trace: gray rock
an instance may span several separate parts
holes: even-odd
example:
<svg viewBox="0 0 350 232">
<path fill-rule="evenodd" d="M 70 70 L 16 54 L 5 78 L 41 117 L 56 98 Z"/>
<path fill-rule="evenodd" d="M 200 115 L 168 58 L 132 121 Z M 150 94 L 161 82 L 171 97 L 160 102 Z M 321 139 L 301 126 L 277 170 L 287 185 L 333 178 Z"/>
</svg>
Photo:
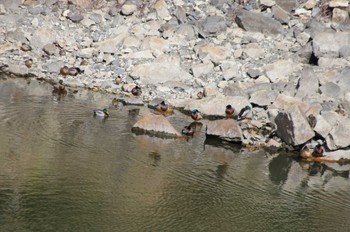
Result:
<svg viewBox="0 0 350 232">
<path fill-rule="evenodd" d="M 162 134 L 177 137 L 181 137 L 181 135 L 170 123 L 163 115 L 147 114 L 141 118 L 133 125 L 132 130 L 135 132 L 146 132 L 153 134 Z"/>
<path fill-rule="evenodd" d="M 286 11 L 290 13 L 298 6 L 298 1 L 296 0 L 275 0 L 276 4 Z"/>
<path fill-rule="evenodd" d="M 0 4 L 0 15 L 5 15 L 6 14 L 6 10 L 4 5 L 2 4 Z"/>
<path fill-rule="evenodd" d="M 29 73 L 29 69 L 25 66 L 23 65 L 22 67 L 21 65 L 9 64 L 6 71 L 15 75 L 20 76 L 27 76 L 31 73 Z"/>
<path fill-rule="evenodd" d="M 302 98 L 312 96 L 317 94 L 319 89 L 319 83 L 318 78 L 315 74 L 312 68 L 304 68 L 301 73 L 301 76 L 299 80 L 298 87 L 297 91 L 295 96 L 298 98 Z"/>
<path fill-rule="evenodd" d="M 321 94 L 322 98 L 326 100 L 331 99 L 338 99 L 341 95 L 340 87 L 336 84 L 332 82 L 329 82 L 320 87 Z"/>
<path fill-rule="evenodd" d="M 46 27 L 41 27 L 36 30 L 35 31 L 32 37 L 28 40 L 30 40 L 31 47 L 32 46 L 37 49 L 39 49 L 41 50 L 45 45 L 50 44 L 54 44 L 52 43 L 56 41 L 56 36 L 55 32 L 51 29 Z"/>
<path fill-rule="evenodd" d="M 132 3 L 133 2 L 129 2 L 125 4 L 124 4 L 121 9 L 121 12 L 122 14 L 127 16 L 132 15 L 135 11 L 136 13 L 137 7 L 137 5 Z"/>
<path fill-rule="evenodd" d="M 236 20 L 236 22 L 239 26 L 245 30 L 249 31 L 253 31 L 265 33 L 270 34 L 283 34 L 284 32 L 283 25 L 282 27 L 281 23 L 272 18 L 256 12 L 243 10 L 237 15 Z"/>
<path fill-rule="evenodd" d="M 186 24 L 181 24 L 178 28 L 176 32 L 177 36 L 178 35 L 184 36 L 187 40 L 192 40 L 196 39 L 196 34 L 194 29 L 192 25 Z"/>
<path fill-rule="evenodd" d="M 224 119 L 220 120 L 210 121 L 207 123 L 206 134 L 208 136 L 213 136 L 218 137 L 221 139 L 229 141 L 240 142 L 242 141 L 242 133 L 241 129 L 238 124 L 235 120 L 231 119 L 225 120 L 227 119 Z"/>
<path fill-rule="evenodd" d="M 192 76 L 181 68 L 180 66 L 175 65 L 172 63 L 162 62 L 164 63 L 145 63 L 134 66 L 131 71 L 129 75 L 133 78 L 138 79 L 144 84 L 159 84 L 164 83 L 168 81 L 173 80 L 183 81 L 191 79 Z"/>
<path fill-rule="evenodd" d="M 348 45 L 349 44 L 350 32 L 337 32 L 333 33 L 329 32 L 320 32 L 316 34 L 315 35 L 313 39 L 313 49 L 315 56 L 319 58 L 322 57 L 336 58 L 339 57 L 340 51 L 341 48 Z"/>
<path fill-rule="evenodd" d="M 68 15 L 68 17 L 72 22 L 77 23 L 78 23 L 84 19 L 83 15 L 78 12 L 70 12 Z"/>
<path fill-rule="evenodd" d="M 283 94 L 279 94 L 273 104 L 276 107 L 281 110 L 287 110 L 291 107 L 294 106 L 299 107 L 305 114 L 310 108 L 310 104 L 307 103 L 302 101 L 299 99 Z"/>
<path fill-rule="evenodd" d="M 349 134 L 350 126 L 350 119 L 346 118 L 342 118 L 337 125 L 336 124 L 330 132 L 329 131 L 329 135 L 326 139 L 328 147 L 332 150 L 335 150 L 341 148 L 345 148 L 349 146 L 350 146 L 350 138 Z"/>
<path fill-rule="evenodd" d="M 288 13 L 280 7 L 278 6 L 273 6 L 271 9 L 274 17 L 276 20 L 283 24 L 288 24 L 290 20 L 290 17 Z"/>
<path fill-rule="evenodd" d="M 93 14 L 89 15 L 89 19 L 91 20 L 96 24 L 100 24 L 102 21 L 102 15 L 101 15 L 97 13 L 91 13 Z"/>
<path fill-rule="evenodd" d="M 13 42 L 26 43 L 28 42 L 26 38 L 22 29 L 20 28 L 15 29 L 17 30 L 12 31 L 8 31 L 7 36 L 8 37 L 6 37 L 8 41 Z"/>
<path fill-rule="evenodd" d="M 279 93 L 280 92 L 275 91 L 261 90 L 251 94 L 251 98 L 248 100 L 253 104 L 255 104 L 259 106 L 267 106 L 273 103 Z"/>
<path fill-rule="evenodd" d="M 253 68 L 249 68 L 247 71 L 248 76 L 255 79 L 262 75 L 263 74 L 261 70 Z"/>
<path fill-rule="evenodd" d="M 324 138 L 326 138 L 330 131 L 331 131 L 332 127 L 323 116 L 319 115 L 316 115 L 316 120 L 317 120 L 315 128 L 314 126 L 314 131 L 316 132 Z"/>
<path fill-rule="evenodd" d="M 47 63 L 43 65 L 43 69 L 50 73 L 54 73 L 58 74 L 60 71 L 60 70 L 64 65 L 62 61 L 52 61 L 54 62 Z"/>
<path fill-rule="evenodd" d="M 296 146 L 302 144 L 306 142 L 310 139 L 314 137 L 315 133 L 311 128 L 306 118 L 305 114 L 301 111 L 299 107 L 295 106 L 291 106 L 285 111 L 280 111 L 276 117 L 275 122 L 277 126 L 277 134 L 281 139 L 281 140 L 290 145 Z"/>
<path fill-rule="evenodd" d="M 316 63 L 316 60 L 311 58 L 314 56 L 313 55 L 312 43 L 310 42 L 308 42 L 305 46 L 301 47 L 296 53 L 295 58 L 296 56 L 297 61 L 305 64 Z"/>
<path fill-rule="evenodd" d="M 346 45 L 341 47 L 340 46 L 339 53 L 340 57 L 346 58 L 350 57 L 350 45 Z"/>
<path fill-rule="evenodd" d="M 272 83 L 283 82 L 288 82 L 289 80 L 289 76 L 294 73 L 300 70 L 301 69 L 301 65 L 293 62 L 292 60 L 279 60 L 275 62 L 270 64 L 265 65 L 263 68 L 265 71 L 266 76 L 270 79 Z"/>
<path fill-rule="evenodd" d="M 107 53 L 117 53 L 117 50 L 120 44 L 122 44 L 124 40 L 128 35 L 128 33 L 122 30 L 121 31 L 117 36 L 116 36 L 96 43 L 96 47 L 98 48 L 100 52 Z"/>
<path fill-rule="evenodd" d="M 58 51 L 57 47 L 53 44 L 47 44 L 43 47 L 43 51 L 48 55 L 53 55 Z"/>
<path fill-rule="evenodd" d="M 211 62 L 203 62 L 205 63 L 196 64 L 192 64 L 192 69 L 191 67 L 194 77 L 200 77 L 209 74 L 213 71 L 214 67 L 214 64 Z"/>
<path fill-rule="evenodd" d="M 247 98 L 240 96 L 225 96 L 220 95 L 216 96 L 211 96 L 203 98 L 204 99 L 189 101 L 184 110 L 189 111 L 193 110 L 194 109 L 198 109 L 203 115 L 211 117 L 224 117 L 225 115 L 225 110 L 226 106 L 230 104 L 231 106 L 235 108 L 238 113 L 240 109 L 241 109 L 247 105 L 251 106 Z"/>
<path fill-rule="evenodd" d="M 248 98 L 247 94 L 246 94 L 238 84 L 235 83 L 231 83 L 233 84 L 230 84 L 224 88 L 223 93 L 226 96 L 241 96 L 245 98 Z"/>
<path fill-rule="evenodd" d="M 214 15 L 213 16 L 209 16 L 204 19 L 205 20 L 200 21 L 197 25 L 199 29 L 200 34 L 204 37 L 216 36 L 221 33 L 225 31 L 226 31 L 227 26 L 225 20 L 222 16 Z"/>
<path fill-rule="evenodd" d="M 180 24 L 187 23 L 186 9 L 182 6 L 176 6 L 175 12 L 174 14 Z"/>
</svg>

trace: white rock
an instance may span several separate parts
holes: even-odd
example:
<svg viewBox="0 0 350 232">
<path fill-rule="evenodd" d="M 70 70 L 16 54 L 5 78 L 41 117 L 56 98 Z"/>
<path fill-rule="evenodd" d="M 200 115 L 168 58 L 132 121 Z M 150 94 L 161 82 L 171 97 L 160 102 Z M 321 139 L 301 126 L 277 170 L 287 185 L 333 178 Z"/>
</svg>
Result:
<svg viewBox="0 0 350 232">
<path fill-rule="evenodd" d="M 203 62 L 205 63 L 196 64 L 192 64 L 192 70 L 194 77 L 200 77 L 204 75 L 206 75 L 212 72 L 214 68 L 214 66 L 212 62 Z"/>
</svg>

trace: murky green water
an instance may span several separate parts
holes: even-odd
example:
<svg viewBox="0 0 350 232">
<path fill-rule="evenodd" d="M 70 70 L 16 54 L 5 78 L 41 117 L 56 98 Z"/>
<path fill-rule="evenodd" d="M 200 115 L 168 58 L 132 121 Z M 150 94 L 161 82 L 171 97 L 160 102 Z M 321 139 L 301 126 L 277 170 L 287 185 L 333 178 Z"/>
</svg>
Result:
<svg viewBox="0 0 350 232">
<path fill-rule="evenodd" d="M 350 195 L 349 166 L 339 166 L 311 165 L 310 169 L 283 154 L 271 155 L 260 152 L 255 153 L 241 152 L 234 147 L 205 139 L 204 133 L 199 133 L 189 141 L 158 138 L 131 133 L 131 127 L 139 116 L 148 111 L 144 108 L 124 107 L 110 109 L 111 118 L 100 120 L 92 117 L 92 110 L 96 107 L 104 107 L 112 99 L 103 95 L 82 91 L 62 97 L 51 94 L 51 86 L 33 81 L 28 85 L 23 79 L 0 81 L 0 231 L 350 231 Z M 179 129 L 191 121 L 187 116 L 177 113 L 168 119 Z"/>
</svg>

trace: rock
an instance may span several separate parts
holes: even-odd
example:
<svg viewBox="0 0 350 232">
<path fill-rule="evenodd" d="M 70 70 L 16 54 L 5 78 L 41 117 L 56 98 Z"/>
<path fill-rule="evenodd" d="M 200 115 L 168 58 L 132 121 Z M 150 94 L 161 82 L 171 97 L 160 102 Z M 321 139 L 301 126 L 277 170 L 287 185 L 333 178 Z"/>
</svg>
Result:
<svg viewBox="0 0 350 232">
<path fill-rule="evenodd" d="M 41 27 L 36 30 L 35 31 L 33 35 L 29 40 L 32 47 L 36 48 L 41 50 L 45 45 L 49 44 L 53 44 L 56 40 L 56 35 L 53 30 L 44 26 L 45 27 Z"/>
<path fill-rule="evenodd" d="M 265 65 L 263 68 L 267 77 L 269 78 L 272 83 L 276 83 L 281 81 L 284 82 L 288 82 L 289 80 L 289 76 L 293 73 L 299 71 L 301 68 L 300 64 L 295 63 L 291 60 L 279 60 L 275 62 L 274 63 Z"/>
<path fill-rule="evenodd" d="M 192 64 L 192 69 L 191 67 L 194 77 L 200 77 L 206 75 L 210 73 L 214 70 L 214 66 L 212 62 L 203 62 L 205 63 L 196 64 Z"/>
<path fill-rule="evenodd" d="M 83 15 L 79 14 L 81 13 L 75 12 L 71 12 L 66 16 L 68 16 L 68 20 L 69 18 L 72 22 L 77 23 L 78 23 L 84 19 Z"/>
<path fill-rule="evenodd" d="M 216 15 L 212 15 L 207 17 L 203 20 L 199 22 L 197 26 L 199 29 L 199 33 L 204 37 L 216 36 L 221 33 L 225 31 L 226 31 L 227 26 L 224 17 Z"/>
<path fill-rule="evenodd" d="M 220 46 L 200 46 L 197 52 L 198 57 L 203 61 L 209 60 L 215 63 L 217 63 L 224 60 L 230 56 L 231 54 L 230 50 L 224 47 Z"/>
<path fill-rule="evenodd" d="M 298 98 L 302 99 L 306 97 L 315 96 L 313 95 L 318 95 L 319 86 L 319 82 L 317 77 L 314 72 L 312 68 L 304 68 L 301 73 L 298 85 L 298 88 L 295 96 Z"/>
<path fill-rule="evenodd" d="M 132 130 L 135 132 L 146 132 L 157 135 L 157 134 L 164 135 L 162 134 L 167 135 L 175 137 L 181 137 L 181 135 L 170 123 L 163 115 L 147 114 L 141 118 L 133 125 Z"/>
<path fill-rule="evenodd" d="M 350 43 L 349 42 L 350 32 L 333 32 L 335 33 L 327 32 L 317 32 L 313 38 L 313 47 L 314 55 L 319 58 L 322 57 L 336 58 L 339 57 L 339 52 L 341 47 L 346 46 Z"/>
<path fill-rule="evenodd" d="M 267 106 L 271 104 L 275 101 L 276 98 L 279 93 L 276 91 L 261 90 L 253 93 L 252 93 L 251 97 L 249 101 L 253 104 L 255 104 L 259 106 Z"/>
<path fill-rule="evenodd" d="M 0 4 L 0 15 L 5 15 L 6 14 L 6 10 L 4 5 L 2 4 Z"/>
<path fill-rule="evenodd" d="M 157 56 L 158 56 L 165 52 L 169 51 L 169 43 L 168 41 L 163 39 L 164 38 L 150 37 L 146 37 L 143 41 L 141 45 L 141 48 L 145 50 L 150 50 Z"/>
<path fill-rule="evenodd" d="M 137 5 L 132 3 L 133 2 L 129 2 L 127 3 L 123 5 L 122 4 L 121 12 L 122 14 L 127 16 L 132 15 L 135 11 L 136 13 L 137 7 Z"/>
<path fill-rule="evenodd" d="M 247 95 L 238 84 L 234 83 L 233 83 L 231 84 L 230 84 L 224 88 L 223 93 L 226 96 L 241 96 L 247 99 L 248 97 Z"/>
<path fill-rule="evenodd" d="M 298 99 L 293 97 L 282 94 L 279 94 L 273 104 L 275 106 L 279 109 L 282 110 L 286 110 L 290 107 L 292 106 L 296 106 L 298 107 L 305 113 L 309 110 L 310 106 L 311 105 Z"/>
<path fill-rule="evenodd" d="M 60 69 L 64 66 L 63 62 L 59 61 L 52 61 L 54 62 L 47 63 L 43 65 L 43 69 L 50 73 L 54 73 L 58 74 L 60 73 Z"/>
<path fill-rule="evenodd" d="M 298 1 L 296 0 L 275 0 L 276 4 L 286 11 L 290 13 L 294 10 L 295 10 L 298 5 Z"/>
<path fill-rule="evenodd" d="M 282 141 L 290 145 L 295 146 L 300 145 L 306 142 L 310 139 L 314 137 L 315 133 L 311 128 L 307 120 L 305 115 L 299 107 L 295 106 L 289 106 L 286 111 L 280 111 L 276 117 L 275 122 L 277 126 L 277 131 L 276 129 L 277 134 Z"/>
<path fill-rule="evenodd" d="M 222 119 L 222 120 L 209 121 L 207 124 L 206 133 L 207 136 L 214 136 L 224 140 L 236 142 L 241 142 L 242 140 L 242 132 L 236 120 L 231 119 L 227 120 L 226 119 Z"/>
<path fill-rule="evenodd" d="M 123 31 L 121 31 L 117 36 L 110 38 L 107 39 L 96 43 L 96 47 L 98 48 L 100 52 L 107 53 L 117 53 L 117 50 L 120 44 L 122 44 L 125 38 L 127 37 L 128 33 Z"/>
<path fill-rule="evenodd" d="M 264 15 L 260 13 L 251 11 L 241 10 L 238 14 L 236 18 L 236 22 L 239 26 L 245 30 L 250 31 L 260 32 L 268 34 L 283 34 L 284 32 L 283 25 L 282 27 L 281 23 L 270 17 Z"/>
<path fill-rule="evenodd" d="M 272 8 L 272 12 L 275 19 L 281 23 L 284 24 L 288 24 L 290 20 L 290 17 L 288 13 L 280 7 L 278 6 L 273 6 Z"/>
<path fill-rule="evenodd" d="M 316 126 L 314 127 L 314 131 L 316 132 L 324 138 L 326 138 L 330 131 L 331 131 L 332 127 L 326 120 L 323 116 L 319 115 L 316 115 Z"/>
<path fill-rule="evenodd" d="M 329 7 L 335 8 L 340 7 L 348 7 L 349 5 L 349 4 L 348 0 L 331 0 L 329 3 Z"/>
<path fill-rule="evenodd" d="M 309 0 L 304 4 L 304 8 L 308 10 L 312 10 L 316 5 L 317 4 L 316 0 Z"/>
<path fill-rule="evenodd" d="M 329 133 L 329 135 L 326 139 L 329 149 L 334 150 L 341 148 L 345 148 L 349 146 L 350 146 L 350 138 L 348 135 L 348 133 L 350 129 L 350 119 L 346 118 L 342 118 L 337 125 L 335 125 Z"/>
<path fill-rule="evenodd" d="M 31 73 L 29 73 L 29 69 L 25 66 L 19 65 L 9 64 L 7 68 L 7 72 L 11 73 L 18 76 L 27 76 Z"/>
<path fill-rule="evenodd" d="M 329 82 L 320 87 L 321 95 L 324 100 L 333 99 L 338 99 L 341 95 L 340 87 L 336 84 L 332 82 Z"/>
<path fill-rule="evenodd" d="M 225 96 L 220 95 L 216 96 L 209 96 L 199 100 L 194 100 L 189 102 L 183 110 L 190 111 L 194 109 L 198 109 L 203 115 L 211 117 L 224 117 L 225 115 L 225 111 L 226 105 L 227 105 L 231 104 L 236 110 L 238 112 L 244 107 L 247 105 L 251 106 L 247 98 L 240 96 Z"/>
<path fill-rule="evenodd" d="M 141 98 L 131 97 L 129 98 L 123 98 L 118 101 L 122 102 L 125 105 L 132 105 L 139 106 L 143 106 L 144 104 L 143 100 Z"/>
<path fill-rule="evenodd" d="M 172 63 L 163 62 L 161 63 L 145 63 L 134 66 L 130 72 L 130 76 L 136 79 L 140 79 L 143 84 L 161 84 L 171 80 L 185 81 L 186 80 L 191 79 L 192 76 L 188 73 L 184 71 L 181 67 Z"/>
<path fill-rule="evenodd" d="M 350 56 L 350 45 L 347 45 L 343 46 L 340 48 L 339 53 L 341 58 L 349 58 Z"/>
<path fill-rule="evenodd" d="M 252 78 L 256 79 L 257 78 L 263 74 L 261 70 L 257 69 L 249 68 L 247 71 L 247 75 Z"/>
<path fill-rule="evenodd" d="M 48 55 L 54 55 L 56 53 L 57 49 L 57 47 L 53 44 L 48 44 L 43 47 L 43 51 Z"/>
<path fill-rule="evenodd" d="M 333 8 L 332 15 L 332 24 L 336 24 L 347 23 L 349 20 L 349 14 L 347 10 L 339 9 L 340 8 L 335 8 L 334 10 Z"/>
<path fill-rule="evenodd" d="M 265 53 L 264 49 L 258 44 L 256 43 L 251 43 L 246 46 L 248 47 L 244 49 L 243 52 L 246 55 L 251 58 L 256 60 L 264 57 Z"/>
<path fill-rule="evenodd" d="M 167 3 L 163 0 L 158 0 L 153 6 L 153 10 L 154 8 L 157 14 L 158 18 L 166 20 L 170 20 L 171 18 L 171 16 L 168 9 Z"/>
<path fill-rule="evenodd" d="M 95 48 L 84 48 L 79 51 L 77 56 L 82 58 L 91 59 L 97 52 Z"/>
</svg>

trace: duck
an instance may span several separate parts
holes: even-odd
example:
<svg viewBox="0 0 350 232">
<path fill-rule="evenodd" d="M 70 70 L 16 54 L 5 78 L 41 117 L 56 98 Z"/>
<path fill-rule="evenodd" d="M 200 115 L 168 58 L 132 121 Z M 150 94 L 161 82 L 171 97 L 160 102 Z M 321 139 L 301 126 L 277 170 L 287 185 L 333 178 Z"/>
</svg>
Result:
<svg viewBox="0 0 350 232">
<path fill-rule="evenodd" d="M 194 132 L 194 129 L 189 125 L 190 126 L 185 126 L 182 130 L 182 134 L 188 136 L 193 136 Z"/>
<path fill-rule="evenodd" d="M 200 112 L 198 111 L 200 110 L 195 109 L 191 111 L 191 118 L 195 121 L 199 121 L 203 118 Z"/>
<path fill-rule="evenodd" d="M 83 70 L 79 69 L 81 68 L 75 67 L 70 67 L 68 70 L 69 75 L 73 76 L 77 76 L 79 74 L 83 73 Z"/>
<path fill-rule="evenodd" d="M 53 91 L 56 92 L 62 92 L 66 91 L 65 89 L 65 85 L 63 81 L 64 80 L 59 80 L 59 81 L 58 83 L 53 85 Z"/>
<path fill-rule="evenodd" d="M 69 73 L 69 68 L 67 66 L 63 66 L 60 70 L 60 74 L 64 76 L 68 75 Z"/>
<path fill-rule="evenodd" d="M 31 68 L 33 63 L 33 59 L 32 58 L 28 58 L 30 59 L 25 60 L 25 65 L 27 68 Z"/>
<path fill-rule="evenodd" d="M 163 101 L 159 103 L 156 107 L 156 109 L 160 112 L 168 113 L 173 112 L 173 110 L 172 106 L 166 103 L 164 102 L 166 101 Z"/>
<path fill-rule="evenodd" d="M 135 86 L 131 91 L 131 93 L 135 96 L 140 96 L 142 93 L 141 87 L 137 86 Z"/>
<path fill-rule="evenodd" d="M 323 157 L 324 149 L 324 148 L 321 144 L 317 144 L 314 149 L 312 153 L 312 156 L 317 158 L 318 157 Z"/>
<path fill-rule="evenodd" d="M 250 113 L 251 113 L 251 106 L 248 105 L 246 106 L 240 110 L 240 111 L 238 115 L 238 120 L 242 120 L 248 118 Z"/>
<path fill-rule="evenodd" d="M 94 116 L 106 118 L 110 117 L 109 116 L 108 109 L 105 108 L 101 110 L 96 110 L 92 111 L 94 112 Z"/>
<path fill-rule="evenodd" d="M 226 117 L 227 119 L 232 118 L 233 118 L 235 111 L 235 110 L 231 105 L 227 105 L 225 111 Z"/>
<path fill-rule="evenodd" d="M 310 149 L 305 145 L 301 150 L 300 153 L 300 157 L 303 159 L 307 159 L 312 157 L 312 153 Z"/>
<path fill-rule="evenodd" d="M 309 124 L 311 127 L 311 128 L 315 128 L 316 124 L 317 124 L 317 120 L 315 116 L 313 114 L 309 114 L 311 115 L 308 115 L 307 119 Z"/>
<path fill-rule="evenodd" d="M 22 43 L 22 45 L 20 47 L 21 50 L 27 52 L 27 51 L 31 51 L 32 49 L 30 45 L 25 43 Z"/>
<path fill-rule="evenodd" d="M 197 94 L 197 99 L 201 99 L 205 97 L 206 97 L 206 95 L 205 91 L 199 91 Z"/>
</svg>

